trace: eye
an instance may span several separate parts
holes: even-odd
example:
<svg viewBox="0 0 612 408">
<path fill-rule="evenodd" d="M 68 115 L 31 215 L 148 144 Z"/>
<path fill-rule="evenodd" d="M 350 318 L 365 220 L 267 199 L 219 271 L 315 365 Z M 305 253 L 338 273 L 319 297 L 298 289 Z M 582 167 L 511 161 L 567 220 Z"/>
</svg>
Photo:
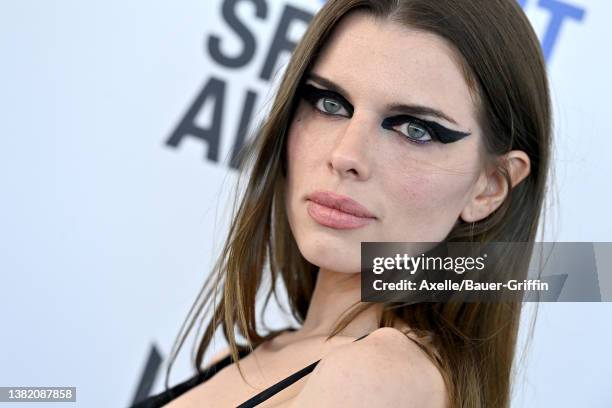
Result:
<svg viewBox="0 0 612 408">
<path fill-rule="evenodd" d="M 439 142 L 446 143 L 450 142 L 447 133 L 462 135 L 468 135 L 462 133 L 451 131 L 433 122 L 429 122 L 410 115 L 403 114 L 396 116 L 385 118 L 381 124 L 383 128 L 397 132 L 403 135 L 411 142 L 419 144 L 425 144 L 433 142 Z M 439 136 L 442 135 L 443 139 Z"/>
<path fill-rule="evenodd" d="M 432 142 L 439 142 L 444 144 L 453 143 L 471 135 L 471 133 L 448 129 L 436 122 L 424 120 L 407 114 L 402 114 L 385 118 L 380 125 L 385 129 L 401 133 L 411 142 L 419 144 L 426 144 Z M 405 131 L 399 130 L 405 127 Z"/>
<path fill-rule="evenodd" d="M 411 140 L 417 143 L 426 143 L 434 140 L 430 132 L 426 126 L 419 124 L 415 122 L 407 122 L 394 128 Z"/>
<path fill-rule="evenodd" d="M 339 101 L 331 97 L 323 97 L 317 100 L 315 104 L 315 108 L 325 113 L 330 114 L 336 115 L 337 114 L 343 116 L 348 116 L 350 115 L 342 105 Z"/>
<path fill-rule="evenodd" d="M 315 109 L 321 113 L 327 115 L 332 116 L 351 117 L 353 110 L 352 105 L 341 95 L 335 91 L 318 88 L 310 84 L 304 84 L 301 88 L 301 96 Z"/>
</svg>

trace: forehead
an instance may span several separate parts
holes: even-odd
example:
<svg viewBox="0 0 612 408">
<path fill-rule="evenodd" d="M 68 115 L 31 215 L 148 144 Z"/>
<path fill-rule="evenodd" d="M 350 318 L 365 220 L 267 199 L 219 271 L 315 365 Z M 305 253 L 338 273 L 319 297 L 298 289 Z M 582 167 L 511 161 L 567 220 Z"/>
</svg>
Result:
<svg viewBox="0 0 612 408">
<path fill-rule="evenodd" d="M 334 29 L 316 61 L 313 71 L 337 83 L 349 92 L 353 103 L 357 104 L 361 101 L 373 109 L 380 108 L 390 103 L 399 103 L 424 105 L 441 110 L 454 119 L 464 128 L 475 129 L 475 111 L 471 93 L 458 60 L 458 55 L 444 39 L 432 33 L 415 30 L 392 21 L 375 19 L 371 16 L 362 12 L 353 12 L 342 19 Z"/>
</svg>

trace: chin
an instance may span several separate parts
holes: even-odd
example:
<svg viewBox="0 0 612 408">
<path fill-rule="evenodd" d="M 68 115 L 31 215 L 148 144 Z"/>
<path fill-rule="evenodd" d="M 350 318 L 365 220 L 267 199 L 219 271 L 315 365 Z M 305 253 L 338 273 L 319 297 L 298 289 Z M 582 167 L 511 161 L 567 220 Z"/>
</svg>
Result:
<svg viewBox="0 0 612 408">
<path fill-rule="evenodd" d="M 292 217 L 289 211 L 288 221 L 291 231 L 301 254 L 307 261 L 320 268 L 342 273 L 360 273 L 361 269 L 361 239 L 354 236 L 350 238 L 350 231 L 335 231 L 321 226 L 311 219 L 304 206 L 300 210 L 295 212 L 296 217 Z"/>
<path fill-rule="evenodd" d="M 313 240 L 306 244 L 297 242 L 301 252 L 305 259 L 320 268 L 342 273 L 360 273 L 361 269 L 360 244 L 358 242 L 354 248 L 347 245 L 340 246 L 336 245 L 326 245 L 325 240 Z"/>
</svg>

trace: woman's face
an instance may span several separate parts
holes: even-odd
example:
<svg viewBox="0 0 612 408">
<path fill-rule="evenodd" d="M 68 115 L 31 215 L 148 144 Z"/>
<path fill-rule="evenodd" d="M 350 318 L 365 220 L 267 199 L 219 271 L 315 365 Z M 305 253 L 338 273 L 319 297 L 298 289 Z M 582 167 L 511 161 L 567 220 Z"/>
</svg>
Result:
<svg viewBox="0 0 612 408">
<path fill-rule="evenodd" d="M 446 237 L 474 196 L 481 169 L 479 154 L 481 136 L 469 87 L 450 47 L 434 34 L 410 30 L 393 22 L 376 20 L 365 14 L 356 13 L 343 19 L 322 51 L 300 92 L 302 96 L 289 130 L 287 150 L 288 169 L 286 191 L 286 206 L 289 223 L 301 252 L 308 261 L 320 267 L 340 272 L 360 272 L 360 245 L 361 241 L 440 242 Z M 360 204 L 361 208 L 351 208 L 346 196 Z"/>
</svg>

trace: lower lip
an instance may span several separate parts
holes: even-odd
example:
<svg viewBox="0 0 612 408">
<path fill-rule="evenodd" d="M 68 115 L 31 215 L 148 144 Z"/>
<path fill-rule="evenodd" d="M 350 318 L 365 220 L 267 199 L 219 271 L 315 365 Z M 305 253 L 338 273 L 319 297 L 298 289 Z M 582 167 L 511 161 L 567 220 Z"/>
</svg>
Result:
<svg viewBox="0 0 612 408">
<path fill-rule="evenodd" d="M 328 207 L 319 204 L 309 200 L 307 206 L 307 211 L 312 218 L 321 225 L 337 229 L 353 229 L 362 227 L 368 224 L 374 220 L 374 218 L 368 218 L 360 217 L 350 214 Z"/>
</svg>

